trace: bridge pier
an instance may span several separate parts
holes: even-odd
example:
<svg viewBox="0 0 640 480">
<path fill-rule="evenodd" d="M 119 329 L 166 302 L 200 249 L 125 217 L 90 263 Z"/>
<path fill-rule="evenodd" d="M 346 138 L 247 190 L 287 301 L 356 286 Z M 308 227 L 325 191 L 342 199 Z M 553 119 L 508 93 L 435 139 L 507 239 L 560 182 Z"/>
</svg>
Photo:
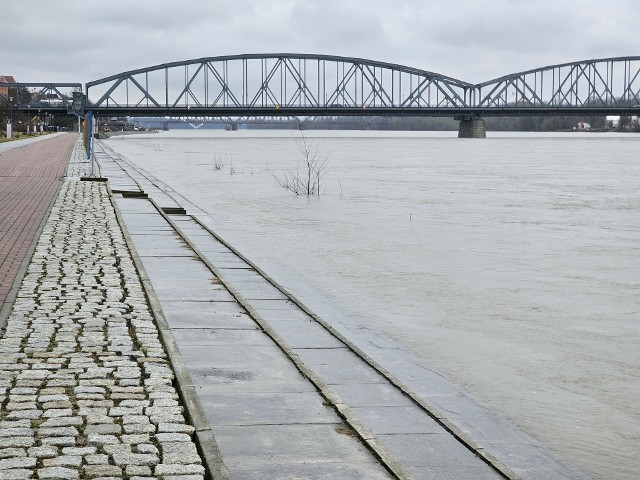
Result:
<svg viewBox="0 0 640 480">
<path fill-rule="evenodd" d="M 478 118 L 459 118 L 459 125 L 458 138 L 486 138 L 486 127 L 484 119 Z"/>
</svg>

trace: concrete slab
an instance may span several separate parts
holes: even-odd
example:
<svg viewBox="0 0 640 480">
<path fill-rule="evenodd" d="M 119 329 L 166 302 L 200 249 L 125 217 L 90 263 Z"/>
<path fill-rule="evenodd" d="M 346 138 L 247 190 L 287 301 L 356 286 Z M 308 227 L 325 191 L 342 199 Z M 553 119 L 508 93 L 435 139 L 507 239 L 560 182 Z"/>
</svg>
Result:
<svg viewBox="0 0 640 480">
<path fill-rule="evenodd" d="M 289 300 L 280 300 L 276 301 L 270 300 L 256 300 L 252 302 L 252 307 L 258 311 L 262 312 L 268 310 L 278 310 L 282 312 L 286 312 L 292 310 L 299 310 L 295 304 Z M 266 313 L 264 315 L 261 313 L 261 316 L 265 317 Z M 228 274 L 224 276 L 228 278 Z"/>
<path fill-rule="evenodd" d="M 195 237 L 202 237 L 206 239 L 210 239 L 211 235 L 209 232 L 198 225 L 197 222 L 193 221 L 193 226 L 189 223 L 185 222 L 181 223 L 180 226 L 181 230 L 190 238 L 194 237 L 194 243 L 197 239 Z M 216 240 L 215 242 L 220 244 L 222 247 L 226 248 L 220 243 Z M 173 215 L 169 216 L 173 219 L 174 217 Z"/>
<path fill-rule="evenodd" d="M 212 264 L 216 267 L 220 269 L 243 270 L 247 270 L 247 264 L 241 261 L 220 259 L 221 260 L 210 260 Z"/>
<path fill-rule="evenodd" d="M 338 479 L 361 480 L 382 480 L 391 478 L 388 472 L 381 466 L 376 466 L 369 464 L 353 464 L 347 465 L 340 463 L 335 464 L 327 463 L 310 465 L 304 464 L 286 464 L 262 465 L 258 467 L 248 466 L 233 466 L 230 470 L 234 479 L 239 480 L 270 480 L 286 478 L 288 480 L 333 480 Z"/>
<path fill-rule="evenodd" d="M 351 365 L 358 361 L 357 355 L 343 344 L 331 349 L 323 348 L 302 348 L 296 349 L 296 353 L 303 362 L 309 366 L 324 365 Z"/>
<path fill-rule="evenodd" d="M 492 469 L 454 438 L 445 432 L 437 434 L 402 434 L 380 435 L 376 436 L 393 454 L 398 455 L 403 459 L 403 465 L 409 466 L 432 467 L 436 466 L 445 467 L 453 465 L 480 468 L 492 473 Z M 493 478 L 500 478 L 494 472 Z"/>
<path fill-rule="evenodd" d="M 150 228 L 167 227 L 169 224 L 159 214 L 147 213 L 141 213 L 122 211 L 122 215 L 128 225 L 130 222 L 132 226 Z M 133 201 L 130 199 L 116 200 L 119 207 L 126 202 Z"/>
<path fill-rule="evenodd" d="M 147 232 L 143 233 L 132 233 L 131 236 L 137 250 L 141 252 L 140 256 L 154 256 L 158 257 L 175 256 L 182 256 L 189 257 L 193 256 L 193 252 L 186 248 L 186 242 L 176 235 L 168 235 L 169 232 Z"/>
<path fill-rule="evenodd" d="M 183 282 L 189 282 L 193 281 L 200 282 L 210 280 L 214 277 L 208 268 L 194 255 L 188 260 L 181 258 L 148 258 L 144 260 L 145 269 L 149 275 L 157 275 L 172 279 L 182 279 Z"/>
<path fill-rule="evenodd" d="M 282 316 L 282 320 L 272 318 L 269 323 L 287 343 L 291 347 L 295 350 L 300 349 L 341 349 L 346 346 L 336 338 L 331 335 L 319 324 L 308 320 L 303 324 L 296 320 L 288 320 L 286 316 Z"/>
<path fill-rule="evenodd" d="M 232 253 L 232 250 L 219 241 L 193 220 L 187 224 L 186 220 L 178 225 L 186 234 L 188 231 L 188 236 L 199 250 L 214 253 Z M 176 218 L 172 216 L 172 221 Z"/>
<path fill-rule="evenodd" d="M 435 420 L 423 414 L 425 412 L 415 405 L 407 406 L 379 406 L 353 407 L 352 410 L 376 435 L 416 433 L 427 434 L 442 433 L 442 428 Z"/>
<path fill-rule="evenodd" d="M 496 473 L 484 466 L 478 466 L 476 467 L 452 464 L 445 467 L 441 466 L 430 466 L 424 467 L 408 466 L 407 469 L 414 479 L 445 480 L 496 480 Z"/>
<path fill-rule="evenodd" d="M 241 282 L 247 284 L 255 283 L 262 284 L 266 283 L 266 281 L 256 270 L 252 269 L 245 269 L 239 271 L 226 273 L 225 277 L 229 280 L 234 282 Z M 234 254 L 230 254 L 239 262 L 242 261 Z M 218 254 L 227 257 L 230 255 L 228 254 Z M 245 267 L 249 267 L 249 265 L 245 263 Z"/>
<path fill-rule="evenodd" d="M 198 365 L 188 365 L 188 370 L 199 396 L 212 391 L 219 394 L 241 392 L 245 393 L 258 392 L 262 393 L 273 392 L 317 392 L 315 388 L 303 377 L 297 372 L 280 365 L 276 366 L 269 364 L 265 365 L 266 368 L 258 368 L 254 365 L 249 367 L 237 366 L 211 367 L 202 363 Z"/>
<path fill-rule="evenodd" d="M 254 283 L 250 283 L 234 282 L 233 287 L 238 291 L 239 291 L 246 300 L 284 300 L 288 298 L 275 288 L 269 285 Z"/>
<path fill-rule="evenodd" d="M 201 250 L 205 255 L 208 260 L 215 264 L 220 263 L 245 263 L 243 262 L 237 261 L 237 256 L 230 251 L 221 251 L 217 250 L 205 249 L 206 250 Z"/>
<path fill-rule="evenodd" d="M 248 265 L 235 256 L 236 261 L 221 261 L 216 264 L 219 268 L 230 268 L 234 266 L 243 267 L 230 272 L 224 271 L 224 278 L 247 299 L 256 300 L 286 300 L 289 298 L 267 281 L 254 270 L 250 270 L 246 268 Z"/>
<path fill-rule="evenodd" d="M 157 215 L 158 212 L 151 202 L 147 199 L 139 198 L 128 198 L 126 199 L 118 200 L 119 209 L 123 213 L 152 214 Z"/>
<path fill-rule="evenodd" d="M 233 296 L 225 289 L 209 280 L 200 281 L 190 280 L 181 281 L 180 277 L 164 278 L 156 274 L 150 274 L 156 294 L 160 299 L 206 301 L 214 301 L 229 302 L 234 300 Z M 169 257 L 146 257 L 149 258 L 161 258 L 165 259 Z"/>
<path fill-rule="evenodd" d="M 160 301 L 167 321 L 172 329 L 190 328 L 247 329 L 256 329 L 259 327 L 244 310 L 244 309 L 235 302 L 187 301 L 167 301 Z"/>
<path fill-rule="evenodd" d="M 129 230 L 129 234 L 152 234 L 160 232 L 172 232 L 173 230 L 171 226 L 167 224 L 159 224 L 155 225 L 133 225 Z"/>
<path fill-rule="evenodd" d="M 192 366 L 197 367 L 204 365 L 214 365 L 218 367 L 237 366 L 256 368 L 260 366 L 268 366 L 271 368 L 289 367 L 293 371 L 297 371 L 291 363 L 282 353 L 279 349 L 273 348 L 273 345 L 244 345 L 240 348 L 233 345 L 219 345 L 215 346 L 182 344 L 178 343 L 179 347 L 182 353 L 183 358 L 188 367 Z"/>
<path fill-rule="evenodd" d="M 223 345 L 232 346 L 272 346 L 273 342 L 269 336 L 261 330 L 197 329 L 177 329 L 172 333 L 177 343 L 181 345 L 200 346 L 219 346 Z"/>
<path fill-rule="evenodd" d="M 209 414 L 209 421 L 212 426 L 231 425 L 240 425 L 309 424 L 338 424 L 339 420 L 332 408 L 323 404 L 316 392 L 270 392 L 266 393 L 256 392 L 255 393 L 203 394 L 199 395 L 202 405 Z"/>
<path fill-rule="evenodd" d="M 347 435 L 336 435 L 336 430 L 340 425 L 281 425 L 237 426 L 220 426 L 214 429 L 214 433 L 219 441 L 222 453 L 228 467 L 250 465 L 254 466 L 279 464 L 284 467 L 279 478 L 287 478 L 286 465 L 294 464 L 342 463 L 346 464 L 363 463 L 370 459 L 370 454 L 365 446 L 357 442 L 353 442 L 353 438 Z M 228 445 L 240 446 L 240 448 L 229 449 Z"/>
<path fill-rule="evenodd" d="M 307 324 L 311 322 L 310 317 L 296 306 L 289 301 L 276 303 L 272 302 L 264 302 L 259 300 L 255 300 L 251 304 L 264 320 L 270 323 L 273 322 L 285 322 Z M 225 278 L 229 278 L 228 277 L 225 272 Z"/>
<path fill-rule="evenodd" d="M 172 300 L 229 301 L 234 301 L 233 297 L 203 264 L 195 258 L 183 257 L 144 257 L 145 268 L 152 283 L 157 296 L 161 300 L 165 299 Z"/>
<path fill-rule="evenodd" d="M 321 376 L 328 385 L 341 384 L 388 384 L 387 380 L 370 367 L 358 362 L 340 365 L 338 369 L 336 365 L 316 365 L 312 368 L 317 374 Z M 297 352 L 303 351 L 299 349 Z M 333 350 L 326 350 L 329 352 Z"/>
<path fill-rule="evenodd" d="M 145 192 L 152 196 L 157 205 L 162 209 L 164 208 L 171 209 L 177 208 L 181 209 L 182 207 L 169 195 L 156 188 L 153 184 L 148 183 L 144 182 L 140 182 L 142 187 Z"/>
<path fill-rule="evenodd" d="M 225 273 L 237 271 L 242 270 L 252 270 L 251 267 L 243 266 L 240 264 L 233 264 L 229 265 L 219 264 L 215 266 L 222 271 L 221 272 Z"/>
<path fill-rule="evenodd" d="M 387 384 L 358 384 L 354 385 L 348 384 L 343 385 L 332 385 L 332 390 L 348 405 L 353 408 L 359 407 L 376 406 L 407 406 L 414 405 L 413 401 L 402 393 L 398 391 L 398 389 Z"/>
</svg>

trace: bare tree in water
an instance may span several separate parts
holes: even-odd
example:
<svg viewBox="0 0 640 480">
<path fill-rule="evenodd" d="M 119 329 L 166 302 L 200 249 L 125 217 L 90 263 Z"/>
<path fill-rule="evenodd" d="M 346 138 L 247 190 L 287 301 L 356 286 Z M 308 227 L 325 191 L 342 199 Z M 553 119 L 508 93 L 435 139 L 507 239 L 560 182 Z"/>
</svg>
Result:
<svg viewBox="0 0 640 480">
<path fill-rule="evenodd" d="M 319 195 L 322 191 L 322 181 L 328 169 L 328 155 L 320 155 L 319 148 L 313 141 L 309 141 L 301 134 L 301 140 L 296 140 L 296 144 L 301 155 L 301 159 L 298 163 L 296 170 L 285 170 L 280 177 L 267 168 L 277 184 L 297 195 Z"/>
</svg>

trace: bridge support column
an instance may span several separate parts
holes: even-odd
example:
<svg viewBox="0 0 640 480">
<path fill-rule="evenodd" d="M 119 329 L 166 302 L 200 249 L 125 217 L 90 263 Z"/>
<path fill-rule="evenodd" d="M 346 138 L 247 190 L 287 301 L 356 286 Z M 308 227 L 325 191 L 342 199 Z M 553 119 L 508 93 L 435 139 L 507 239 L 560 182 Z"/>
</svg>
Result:
<svg viewBox="0 0 640 480">
<path fill-rule="evenodd" d="M 459 120 L 459 125 L 458 138 L 486 138 L 486 127 L 484 119 L 479 118 L 475 118 L 467 119 L 463 118 Z"/>
</svg>

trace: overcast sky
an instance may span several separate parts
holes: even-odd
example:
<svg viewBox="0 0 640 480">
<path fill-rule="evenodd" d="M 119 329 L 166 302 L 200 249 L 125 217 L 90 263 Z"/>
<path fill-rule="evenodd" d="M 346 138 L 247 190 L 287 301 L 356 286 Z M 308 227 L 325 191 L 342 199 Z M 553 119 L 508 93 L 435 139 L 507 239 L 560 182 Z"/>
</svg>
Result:
<svg viewBox="0 0 640 480">
<path fill-rule="evenodd" d="M 507 74 L 551 64 L 602 57 L 640 55 L 640 0 L 228 0 L 63 0 L 4 0 L 0 12 L 0 75 L 11 75 L 23 82 L 49 81 L 86 82 L 128 70 L 169 62 L 202 57 L 246 53 L 316 53 L 358 57 L 408 65 L 476 83 Z"/>
</svg>

